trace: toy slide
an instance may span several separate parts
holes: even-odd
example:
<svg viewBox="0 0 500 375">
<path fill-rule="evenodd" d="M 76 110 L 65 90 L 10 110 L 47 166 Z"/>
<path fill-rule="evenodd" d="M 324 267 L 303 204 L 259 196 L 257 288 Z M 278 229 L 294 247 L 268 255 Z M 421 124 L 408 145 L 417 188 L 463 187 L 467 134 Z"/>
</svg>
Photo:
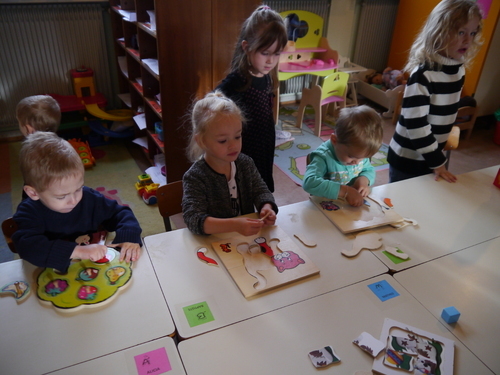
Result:
<svg viewBox="0 0 500 375">
<path fill-rule="evenodd" d="M 108 112 L 101 110 L 97 104 L 85 104 L 85 107 L 88 113 L 92 115 L 105 120 L 114 121 L 126 121 L 131 119 L 133 116 L 124 110 L 115 110 Z"/>
</svg>

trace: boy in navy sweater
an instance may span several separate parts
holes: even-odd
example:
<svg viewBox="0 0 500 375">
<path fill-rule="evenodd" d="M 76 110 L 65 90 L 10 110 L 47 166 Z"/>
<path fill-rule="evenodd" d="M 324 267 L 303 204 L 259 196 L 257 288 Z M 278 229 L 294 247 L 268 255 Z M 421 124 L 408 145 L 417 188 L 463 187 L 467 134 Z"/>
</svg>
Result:
<svg viewBox="0 0 500 375">
<path fill-rule="evenodd" d="M 82 244 L 82 238 L 97 232 L 100 226 L 109 232 L 115 231 L 116 235 L 110 247 L 121 247 L 120 260 L 134 261 L 139 258 L 142 244 L 140 235 L 142 230 L 131 209 L 105 197 L 92 189 L 84 186 L 84 167 L 78 154 L 69 143 L 50 132 L 38 132 L 29 135 L 23 143 L 20 154 L 20 167 L 25 183 L 24 190 L 30 199 L 26 199 L 20 203 L 13 218 L 19 229 L 13 234 L 13 240 L 20 257 L 37 266 L 54 268 L 61 272 L 66 272 L 72 259 L 88 259 L 95 261 L 103 258 L 107 251 L 107 246 L 102 244 Z"/>
</svg>

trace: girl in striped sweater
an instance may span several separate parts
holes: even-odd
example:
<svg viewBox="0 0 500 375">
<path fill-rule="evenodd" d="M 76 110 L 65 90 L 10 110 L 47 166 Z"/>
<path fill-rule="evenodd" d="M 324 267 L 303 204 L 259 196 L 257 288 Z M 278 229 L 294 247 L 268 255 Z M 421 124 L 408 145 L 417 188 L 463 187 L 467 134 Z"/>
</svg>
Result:
<svg viewBox="0 0 500 375">
<path fill-rule="evenodd" d="M 410 74 L 404 94 L 401 113 L 389 148 L 388 159 L 390 166 L 390 183 L 427 174 L 434 173 L 436 180 L 442 178 L 449 182 L 456 182 L 456 177 L 445 168 L 446 158 L 442 151 L 445 145 L 458 111 L 458 104 L 465 77 L 465 67 L 476 54 L 480 46 L 480 35 L 482 27 L 481 11 L 474 0 L 443 0 L 433 10 L 411 48 L 408 61 L 404 70 Z"/>
</svg>

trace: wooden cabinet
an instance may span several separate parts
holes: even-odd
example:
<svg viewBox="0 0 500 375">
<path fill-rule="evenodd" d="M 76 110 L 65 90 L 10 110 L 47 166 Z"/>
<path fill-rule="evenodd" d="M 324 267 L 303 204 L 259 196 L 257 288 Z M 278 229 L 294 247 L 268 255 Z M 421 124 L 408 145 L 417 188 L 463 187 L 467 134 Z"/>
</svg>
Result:
<svg viewBox="0 0 500 375">
<path fill-rule="evenodd" d="M 188 113 L 195 99 L 200 98 L 213 89 L 228 72 L 232 56 L 242 23 L 261 2 L 254 0 L 229 1 L 221 0 L 184 0 L 180 1 L 158 0 L 110 0 L 113 34 L 115 41 L 115 53 L 119 71 L 119 82 L 120 98 L 135 111 L 144 113 L 146 128 L 144 132 L 148 139 L 148 153 L 151 160 L 158 153 L 163 152 L 165 156 L 167 182 L 180 180 L 190 164 L 184 154 L 188 140 L 190 121 Z M 154 125 L 160 121 L 163 125 L 163 142 L 158 141 Z M 156 30 L 151 29 L 148 11 L 155 11 Z M 157 72 L 147 64 L 148 59 L 155 59 L 159 62 Z"/>
</svg>

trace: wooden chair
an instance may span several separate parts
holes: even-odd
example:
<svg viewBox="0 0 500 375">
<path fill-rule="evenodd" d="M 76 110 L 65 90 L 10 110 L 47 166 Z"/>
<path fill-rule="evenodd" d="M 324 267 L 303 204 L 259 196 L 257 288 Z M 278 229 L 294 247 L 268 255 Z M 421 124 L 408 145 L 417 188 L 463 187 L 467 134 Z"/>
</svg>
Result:
<svg viewBox="0 0 500 375">
<path fill-rule="evenodd" d="M 170 220 L 170 216 L 177 214 L 182 212 L 182 206 L 183 186 L 182 181 L 176 181 L 159 187 L 157 191 L 158 206 L 160 213 L 163 218 L 166 231 L 171 231 L 172 228 Z"/>
<path fill-rule="evenodd" d="M 5 238 L 7 244 L 9 248 L 13 253 L 18 253 L 16 252 L 14 244 L 12 240 L 12 236 L 17 229 L 17 225 L 13 219 L 12 217 L 5 219 L 2 223 L 2 231 Z"/>
<path fill-rule="evenodd" d="M 476 121 L 477 115 L 477 111 L 478 107 L 465 106 L 458 109 L 458 111 L 455 124 L 454 125 L 459 127 L 460 131 L 467 130 L 465 137 L 465 139 L 469 139 Z"/>
<path fill-rule="evenodd" d="M 305 107 L 308 105 L 312 106 L 315 112 L 315 123 L 314 134 L 318 137 L 320 136 L 321 128 L 321 124 L 325 117 L 327 104 L 334 103 L 336 110 L 338 102 L 342 108 L 345 108 L 346 104 L 347 85 L 350 74 L 343 72 L 336 72 L 324 78 L 322 85 L 315 85 L 310 89 L 304 88 L 302 92 L 302 99 L 301 99 L 297 114 L 296 127 L 301 128 L 303 121 Z"/>
<path fill-rule="evenodd" d="M 451 154 L 451 150 L 458 148 L 459 141 L 460 135 L 460 128 L 457 126 L 453 126 L 448 138 L 447 142 L 443 150 L 446 151 L 446 156 L 447 160 L 445 165 L 447 170 L 448 168 Z"/>
</svg>

